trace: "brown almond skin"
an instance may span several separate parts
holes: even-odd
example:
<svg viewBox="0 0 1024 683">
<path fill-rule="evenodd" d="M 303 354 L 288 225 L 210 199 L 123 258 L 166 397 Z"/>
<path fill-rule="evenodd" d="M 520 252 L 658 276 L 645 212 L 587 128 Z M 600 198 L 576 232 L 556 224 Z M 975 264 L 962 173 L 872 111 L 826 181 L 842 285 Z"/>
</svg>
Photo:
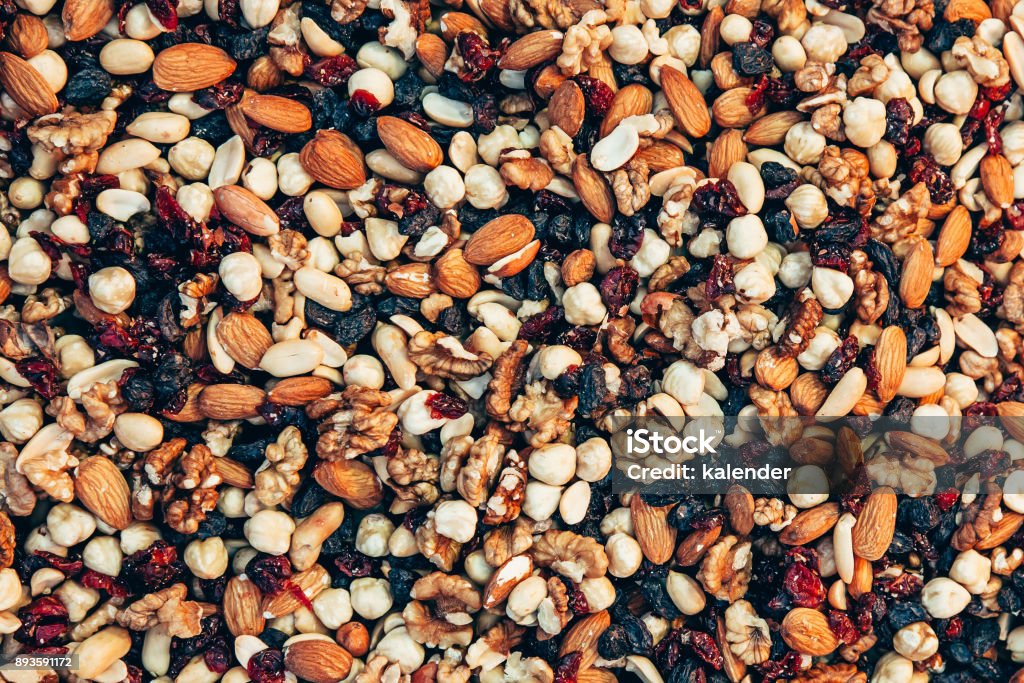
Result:
<svg viewBox="0 0 1024 683">
<path fill-rule="evenodd" d="M 285 667 L 302 679 L 315 683 L 334 683 L 347 677 L 351 669 L 352 655 L 338 644 L 325 639 L 311 639 L 296 642 L 286 648 Z"/>
<path fill-rule="evenodd" d="M 257 636 L 265 629 L 265 620 L 261 608 L 262 596 L 258 587 L 250 581 L 238 576 L 229 579 L 223 598 L 223 606 L 225 621 L 229 631 L 235 636 L 246 635 Z"/>
<path fill-rule="evenodd" d="M 112 461 L 100 454 L 84 459 L 78 467 L 75 479 L 75 494 L 83 506 L 108 525 L 120 530 L 124 529 L 131 524 L 133 518 L 130 506 L 130 490 L 122 473 Z"/>
<path fill-rule="evenodd" d="M 557 126 L 571 137 L 575 136 L 582 126 L 585 113 L 585 99 L 581 89 L 574 81 L 567 80 L 558 87 L 549 101 L 548 109 L 552 124 Z"/>
<path fill-rule="evenodd" d="M 48 44 L 48 37 L 45 25 L 41 19 L 33 14 L 19 13 L 14 18 L 8 29 L 7 43 L 10 45 L 11 49 L 25 59 L 33 57 L 47 48 Z"/>
<path fill-rule="evenodd" d="M 875 354 L 875 364 L 880 378 L 877 389 L 878 398 L 883 402 L 887 402 L 893 399 L 906 371 L 906 364 L 907 342 L 905 333 L 898 326 L 892 325 L 883 330 L 876 345 Z"/>
<path fill-rule="evenodd" d="M 65 36 L 69 41 L 82 41 L 97 35 L 114 15 L 116 8 L 113 0 L 66 0 L 61 15 L 63 23 Z"/>
<path fill-rule="evenodd" d="M 312 125 L 312 118 L 309 109 L 300 102 L 280 96 L 255 94 L 243 99 L 241 104 L 244 114 L 257 123 L 277 131 L 287 133 L 300 133 L 309 130 Z"/>
<path fill-rule="evenodd" d="M 814 609 L 797 607 L 791 610 L 783 620 L 781 632 L 782 638 L 788 646 L 800 653 L 813 656 L 824 656 L 829 654 L 837 648 L 839 644 L 838 640 L 832 631 L 824 614 Z"/>
<path fill-rule="evenodd" d="M 863 508 L 858 516 L 857 521 L 852 530 L 853 549 L 856 555 L 870 561 L 878 560 L 884 555 L 892 541 L 896 525 L 897 497 L 890 487 L 880 487 L 869 495 Z"/>
<path fill-rule="evenodd" d="M 780 532 L 779 541 L 786 545 L 804 545 L 813 541 L 830 531 L 838 520 L 840 513 L 839 503 L 825 503 L 797 514 L 791 523 Z"/>
<path fill-rule="evenodd" d="M 662 507 L 654 507 L 643 501 L 641 496 L 634 495 L 629 504 L 637 541 L 645 557 L 654 564 L 663 564 L 672 558 L 677 532 L 676 528 L 667 522 L 667 513 L 670 506 Z"/>
<path fill-rule="evenodd" d="M 943 267 L 951 265 L 964 255 L 969 247 L 973 226 L 968 210 L 962 205 L 957 205 L 946 217 L 937 239 L 935 256 L 936 264 Z"/>
<path fill-rule="evenodd" d="M 300 161 L 305 170 L 315 179 L 323 184 L 336 189 L 349 190 L 357 188 L 366 182 L 366 174 L 362 154 L 359 149 L 347 136 L 334 130 L 319 130 L 313 139 L 304 146 L 300 154 Z"/>
<path fill-rule="evenodd" d="M 653 96 L 650 90 L 643 85 L 633 83 L 620 88 L 614 97 L 608 111 L 603 119 L 600 129 L 601 137 L 607 136 L 626 117 L 650 113 L 653 103 Z"/>
<path fill-rule="evenodd" d="M 560 31 L 550 30 L 530 32 L 512 43 L 499 60 L 498 65 L 499 69 L 524 70 L 532 68 L 555 58 L 561 53 L 564 36 Z"/>
<path fill-rule="evenodd" d="M 253 370 L 257 368 L 263 355 L 274 343 L 271 334 L 261 322 L 250 313 L 230 312 L 218 324 L 215 331 L 217 339 L 231 358 L 248 369 Z"/>
<path fill-rule="evenodd" d="M 268 400 L 277 404 L 293 406 L 303 406 L 312 401 L 329 395 L 333 390 L 333 384 L 326 378 L 311 376 L 285 378 L 278 382 L 268 393 Z"/>
<path fill-rule="evenodd" d="M 585 208 L 598 220 L 605 223 L 612 223 L 616 210 L 616 205 L 613 193 L 602 175 L 591 167 L 585 154 L 579 154 L 573 162 L 573 183 Z"/>
<path fill-rule="evenodd" d="M 368 509 L 379 503 L 382 497 L 381 481 L 369 466 L 357 460 L 346 460 L 342 461 L 321 461 L 313 471 L 313 478 L 324 488 L 357 509 Z"/>
<path fill-rule="evenodd" d="M 0 51 L 0 83 L 17 105 L 33 118 L 56 112 L 60 104 L 55 94 L 41 74 L 29 63 L 13 53 Z"/>
<path fill-rule="evenodd" d="M 200 43 L 182 43 L 163 50 L 157 55 L 152 67 L 153 80 L 160 89 L 172 92 L 191 92 L 216 85 L 235 72 L 237 63 L 223 50 L 214 46 Z"/>
<path fill-rule="evenodd" d="M 533 240 L 535 232 L 534 224 L 527 217 L 517 214 L 507 214 L 491 220 L 474 233 L 469 239 L 463 250 L 465 260 L 475 265 L 488 266 L 505 257 L 518 251 Z"/>
<path fill-rule="evenodd" d="M 392 155 L 405 167 L 421 173 L 427 173 L 443 163 L 443 152 L 437 142 L 425 131 L 402 119 L 391 116 L 382 116 L 377 119 L 377 132 L 381 141 Z"/>
<path fill-rule="evenodd" d="M 481 278 L 475 266 L 465 260 L 462 249 L 450 249 L 441 256 L 434 264 L 434 280 L 439 290 L 444 293 L 455 298 L 466 299 L 471 298 L 481 287 Z"/>
<path fill-rule="evenodd" d="M 223 420 L 246 419 L 258 416 L 257 408 L 265 401 L 266 395 L 264 391 L 258 387 L 234 384 L 217 384 L 208 386 L 199 394 L 198 403 L 199 411 L 204 417 Z"/>
<path fill-rule="evenodd" d="M 689 135 L 695 138 L 705 136 L 711 129 L 711 119 L 703 95 L 688 77 L 672 67 L 664 67 L 661 72 L 662 87 L 674 116 L 679 126 Z"/>
</svg>

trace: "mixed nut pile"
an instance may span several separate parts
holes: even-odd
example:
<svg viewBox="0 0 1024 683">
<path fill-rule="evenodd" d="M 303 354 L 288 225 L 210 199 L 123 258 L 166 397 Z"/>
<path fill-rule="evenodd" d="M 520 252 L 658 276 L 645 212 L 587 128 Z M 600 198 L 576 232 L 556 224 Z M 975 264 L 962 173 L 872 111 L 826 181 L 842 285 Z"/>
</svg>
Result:
<svg viewBox="0 0 1024 683">
<path fill-rule="evenodd" d="M 74 0 L 0 0 L 0 577 L 0 662 L 27 655 L 35 667 L 0 666 L 8 683 L 55 681 L 225 683 L 579 683 L 1024 681 L 1024 472 L 1024 264 L 1024 2 L 968 0 Z M 677 430 L 703 428 L 720 415 L 745 419 L 721 439 L 753 465 L 791 457 L 805 481 L 847 482 L 828 491 L 757 493 L 734 485 L 711 497 L 614 491 L 612 454 L 626 417 L 667 417 Z M 903 426 L 879 437 L 869 425 L 880 414 Z M 978 465 L 966 483 L 948 465 Z M 853 477 L 867 450 L 882 458 Z M 834 429 L 814 417 L 849 417 Z"/>
</svg>

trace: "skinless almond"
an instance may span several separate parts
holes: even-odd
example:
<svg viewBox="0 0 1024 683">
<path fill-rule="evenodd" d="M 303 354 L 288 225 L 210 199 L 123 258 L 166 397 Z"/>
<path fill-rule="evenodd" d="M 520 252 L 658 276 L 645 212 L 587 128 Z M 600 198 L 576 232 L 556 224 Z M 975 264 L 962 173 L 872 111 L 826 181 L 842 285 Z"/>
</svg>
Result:
<svg viewBox="0 0 1024 683">
<path fill-rule="evenodd" d="M 265 619 L 261 610 L 262 596 L 258 587 L 244 575 L 231 577 L 228 582 L 225 589 L 223 600 L 223 606 L 225 621 L 229 631 L 235 636 L 247 635 L 258 636 L 265 629 Z"/>
<path fill-rule="evenodd" d="M 485 38 L 487 37 L 487 31 L 485 26 L 475 17 L 467 13 L 455 11 L 450 11 L 441 16 L 439 23 L 444 39 L 449 42 L 454 42 L 456 38 L 460 33 L 467 32 L 473 32 Z"/>
<path fill-rule="evenodd" d="M 481 283 L 481 278 L 475 267 L 465 260 L 462 249 L 450 249 L 441 256 L 434 264 L 434 279 L 439 291 L 456 298 L 470 298 L 479 290 Z"/>
<path fill-rule="evenodd" d="M 443 162 L 443 152 L 438 144 L 429 133 L 400 118 L 389 116 L 382 116 L 377 119 L 377 132 L 381 141 L 388 150 L 402 165 L 411 170 L 423 173 L 431 171 Z"/>
<path fill-rule="evenodd" d="M 67 40 L 76 42 L 85 40 L 98 34 L 114 15 L 116 10 L 114 0 L 65 0 L 61 15 L 65 36 Z"/>
<path fill-rule="evenodd" d="M 798 607 L 788 612 L 782 622 L 781 635 L 786 644 L 794 650 L 802 654 L 812 656 L 824 656 L 833 652 L 839 645 L 838 640 L 830 627 L 826 615 L 814 609 Z"/>
<path fill-rule="evenodd" d="M 45 79 L 31 64 L 14 54 L 7 52 L 0 52 L 0 82 L 11 98 L 24 112 L 33 118 L 56 112 L 59 106 L 58 99 Z"/>
<path fill-rule="evenodd" d="M 85 459 L 81 462 L 75 474 L 75 495 L 84 507 L 105 523 L 119 530 L 125 529 L 133 520 L 130 502 L 130 490 L 124 476 L 114 463 L 103 455 L 97 455 Z"/>
<path fill-rule="evenodd" d="M 507 214 L 491 220 L 474 233 L 469 239 L 463 250 L 465 260 L 475 265 L 488 266 L 505 257 L 518 251 L 533 240 L 535 232 L 534 224 L 527 217 L 517 214 Z"/>
<path fill-rule="evenodd" d="M 439 79 L 444 70 L 444 65 L 448 58 L 448 48 L 442 38 L 433 33 L 423 33 L 416 40 L 416 51 L 417 57 L 430 74 Z"/>
<path fill-rule="evenodd" d="M 661 69 L 661 84 L 666 98 L 678 125 L 690 136 L 696 138 L 704 136 L 710 131 L 711 121 L 703 95 L 688 77 L 676 69 L 666 66 Z"/>
<path fill-rule="evenodd" d="M 40 18 L 34 15 L 19 12 L 14 18 L 8 28 L 7 42 L 11 49 L 25 59 L 33 57 L 47 48 L 48 44 L 48 37 L 45 25 Z"/>
<path fill-rule="evenodd" d="M 884 402 L 891 401 L 896 395 L 897 389 L 902 382 L 906 369 L 907 342 L 905 333 L 898 326 L 892 325 L 883 330 L 875 347 L 875 364 L 880 378 L 876 392 L 880 400 Z"/>
<path fill-rule="evenodd" d="M 934 268 L 934 263 L 932 247 L 927 240 L 919 239 L 907 255 L 904 262 L 899 288 L 899 293 L 902 301 L 908 308 L 918 308 L 923 304 L 931 287 Z"/>
<path fill-rule="evenodd" d="M 430 263 L 411 263 L 402 265 L 389 271 L 385 277 L 385 285 L 389 291 L 398 296 L 420 299 L 426 298 L 436 291 L 430 269 Z"/>
<path fill-rule="evenodd" d="M 686 163 L 683 151 L 677 145 L 664 141 L 656 141 L 647 147 L 638 151 L 634 158 L 647 164 L 651 174 L 680 167 Z"/>
<path fill-rule="evenodd" d="M 870 561 L 878 560 L 884 555 L 892 541 L 896 527 L 897 497 L 890 487 L 882 487 L 873 491 L 869 496 L 857 519 L 852 531 L 853 548 L 856 555 Z"/>
<path fill-rule="evenodd" d="M 585 114 L 585 99 L 581 89 L 574 81 L 567 80 L 558 87 L 550 99 L 548 106 L 549 117 L 552 124 L 557 126 L 571 137 L 575 136 L 581 128 Z"/>
<path fill-rule="evenodd" d="M 268 400 L 274 403 L 291 406 L 301 406 L 328 395 L 333 391 L 333 384 L 326 378 L 311 376 L 301 376 L 282 379 L 270 389 L 267 395 Z"/>
<path fill-rule="evenodd" d="M 246 419 L 258 416 L 257 408 L 265 401 L 266 395 L 264 391 L 258 387 L 238 384 L 216 384 L 207 386 L 199 395 L 198 406 L 200 413 L 206 418 L 223 420 Z"/>
<path fill-rule="evenodd" d="M 840 512 L 839 503 L 826 503 L 800 512 L 780 533 L 779 541 L 786 545 L 804 545 L 819 538 L 831 530 L 839 518 Z"/>
<path fill-rule="evenodd" d="M 804 115 L 797 111 L 781 111 L 770 114 L 758 119 L 752 123 L 743 135 L 743 140 L 750 144 L 760 146 L 772 146 L 782 144 L 789 129 L 804 119 Z"/>
<path fill-rule="evenodd" d="M 980 166 L 980 176 L 985 195 L 993 204 L 1004 209 L 1010 206 L 1014 199 L 1014 191 L 1013 170 L 1008 160 L 1001 154 L 987 154 L 982 160 Z"/>
<path fill-rule="evenodd" d="M 348 677 L 352 663 L 352 655 L 338 644 L 327 638 L 315 637 L 294 642 L 285 648 L 284 667 L 293 673 L 300 679 L 316 683 L 336 683 Z"/>
<path fill-rule="evenodd" d="M 247 312 L 243 313 L 231 312 L 220 321 L 216 328 L 216 337 L 229 356 L 244 367 L 251 370 L 258 368 L 260 361 L 265 353 L 274 343 L 272 336 L 265 326 L 255 316 Z"/>
<path fill-rule="evenodd" d="M 965 254 L 970 242 L 972 231 L 972 222 L 967 208 L 962 205 L 957 205 L 947 216 L 938 235 L 935 252 L 935 261 L 937 265 L 945 267 L 953 264 Z"/>
<path fill-rule="evenodd" d="M 236 185 L 224 185 L 214 190 L 214 198 L 218 209 L 226 219 L 252 234 L 259 236 L 270 236 L 280 231 L 280 221 L 277 215 L 266 203 L 247 188 Z"/>
<path fill-rule="evenodd" d="M 602 175 L 591 167 L 586 154 L 578 154 L 573 163 L 573 183 L 583 205 L 598 221 L 605 223 L 612 223 L 616 210 L 616 205 L 613 193 Z"/>
<path fill-rule="evenodd" d="M 650 90 L 643 85 L 634 83 L 625 86 L 616 93 L 600 127 L 600 137 L 606 137 L 625 118 L 636 115 L 642 115 L 650 113 L 653 105 L 653 96 Z"/>
<path fill-rule="evenodd" d="M 275 95 L 262 95 L 249 92 L 242 100 L 240 104 L 242 110 L 247 117 L 259 124 L 276 131 L 287 133 L 300 133 L 309 130 L 312 125 L 311 113 L 307 107 L 299 101 Z"/>
<path fill-rule="evenodd" d="M 304 146 L 300 154 L 300 161 L 305 170 L 316 180 L 332 188 L 347 190 L 358 188 L 366 182 L 366 173 L 362 154 L 347 136 L 334 130 L 319 130 L 313 139 Z"/>
<path fill-rule="evenodd" d="M 512 43 L 498 62 L 498 68 L 518 71 L 532 68 L 555 58 L 561 53 L 564 36 L 562 32 L 555 30 L 543 30 L 529 33 Z"/>
<path fill-rule="evenodd" d="M 712 145 L 708 155 L 708 173 L 711 178 L 724 178 L 728 171 L 734 164 L 744 160 L 747 153 L 747 147 L 743 140 L 743 135 L 741 131 L 735 129 L 731 129 L 720 134 Z"/>
<path fill-rule="evenodd" d="M 634 495 L 631 500 L 630 507 L 631 515 L 637 541 L 645 557 L 654 564 L 663 564 L 672 558 L 675 548 L 676 528 L 668 523 L 667 516 L 671 506 L 652 506 L 645 502 L 640 495 Z"/>
<path fill-rule="evenodd" d="M 765 110 L 763 105 L 758 109 L 752 112 L 747 103 L 753 93 L 753 89 L 748 87 L 739 87 L 726 91 L 718 96 L 712 106 L 711 112 L 715 122 L 723 128 L 743 128 L 749 125 L 755 120 L 764 114 Z"/>
<path fill-rule="evenodd" d="M 341 461 L 321 461 L 313 471 L 313 478 L 327 491 L 339 497 L 357 509 L 368 509 L 379 503 L 382 498 L 381 481 L 370 466 L 356 460 L 343 460 Z"/>
<path fill-rule="evenodd" d="M 228 78 L 235 70 L 237 64 L 225 51 L 217 47 L 201 43 L 182 43 L 162 50 L 156 57 L 152 67 L 153 80 L 160 89 L 172 92 L 190 92 L 213 86 Z"/>
</svg>

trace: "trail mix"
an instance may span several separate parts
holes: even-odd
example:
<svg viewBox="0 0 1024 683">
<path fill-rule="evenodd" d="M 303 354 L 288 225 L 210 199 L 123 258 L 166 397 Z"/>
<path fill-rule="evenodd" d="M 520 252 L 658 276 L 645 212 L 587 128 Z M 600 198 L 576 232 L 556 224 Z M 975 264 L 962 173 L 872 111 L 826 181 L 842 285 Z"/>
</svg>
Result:
<svg viewBox="0 0 1024 683">
<path fill-rule="evenodd" d="M 0 465 L 0 655 L 74 656 L 75 669 L 0 669 L 6 682 L 207 683 L 523 683 L 706 682 L 898 683 L 1024 680 L 1024 499 L 1013 463 L 1024 458 L 1024 100 L 1024 5 L 1001 0 L 569 0 L 144 0 L 0 0 Z M 858 461 L 858 430 L 816 426 L 812 417 L 890 417 L 908 426 L 877 441 L 886 465 L 844 491 L 756 495 L 739 485 L 718 496 L 620 494 L 611 491 L 612 449 L 624 416 L 670 416 L 679 429 L 722 415 L 749 418 L 726 438 L 753 465 L 788 454 L 812 480 Z M 950 461 L 982 464 L 969 489 L 936 469 Z"/>
</svg>

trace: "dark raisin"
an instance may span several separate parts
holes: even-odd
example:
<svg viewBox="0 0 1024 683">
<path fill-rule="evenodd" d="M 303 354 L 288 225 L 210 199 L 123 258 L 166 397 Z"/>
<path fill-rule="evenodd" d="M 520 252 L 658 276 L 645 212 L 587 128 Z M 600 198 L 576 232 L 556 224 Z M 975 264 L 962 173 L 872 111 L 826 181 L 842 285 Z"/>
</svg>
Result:
<svg viewBox="0 0 1024 683">
<path fill-rule="evenodd" d="M 774 60 L 770 52 L 752 42 L 743 42 L 732 45 L 732 58 L 733 68 L 743 76 L 757 76 L 771 71 L 774 67 Z"/>
</svg>

